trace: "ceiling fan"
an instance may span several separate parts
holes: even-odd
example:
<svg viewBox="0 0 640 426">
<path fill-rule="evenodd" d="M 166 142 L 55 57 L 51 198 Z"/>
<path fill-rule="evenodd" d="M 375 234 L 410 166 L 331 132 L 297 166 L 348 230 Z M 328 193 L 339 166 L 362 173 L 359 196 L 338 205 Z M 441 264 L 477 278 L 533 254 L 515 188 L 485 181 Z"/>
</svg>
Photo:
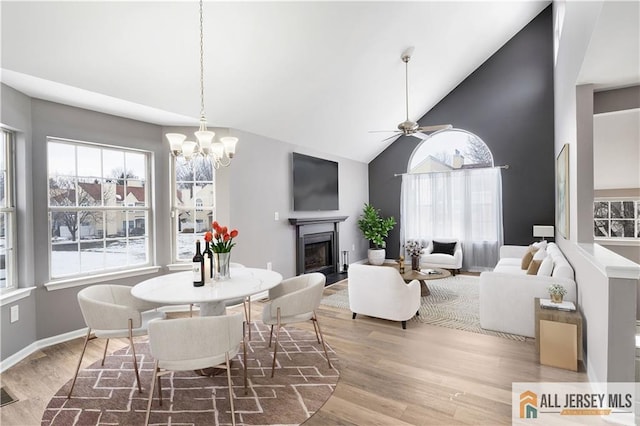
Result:
<svg viewBox="0 0 640 426">
<path fill-rule="evenodd" d="M 440 130 L 453 128 L 452 124 L 425 126 L 421 126 L 416 122 L 409 120 L 409 113 L 408 88 L 408 63 L 414 51 L 414 46 L 408 48 L 402 53 L 401 58 L 405 65 L 405 89 L 406 111 L 406 120 L 397 125 L 398 130 L 390 130 L 370 131 L 370 133 L 379 132 L 395 132 L 392 136 L 384 139 L 384 141 L 402 135 L 412 136 L 423 140 L 429 137 L 425 132 L 434 132 Z"/>
</svg>

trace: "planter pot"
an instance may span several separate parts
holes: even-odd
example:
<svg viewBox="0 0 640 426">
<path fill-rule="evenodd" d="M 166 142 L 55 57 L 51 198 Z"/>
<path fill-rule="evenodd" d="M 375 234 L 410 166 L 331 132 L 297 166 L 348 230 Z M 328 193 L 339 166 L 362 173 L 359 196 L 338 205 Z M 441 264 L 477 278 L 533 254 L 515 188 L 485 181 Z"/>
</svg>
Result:
<svg viewBox="0 0 640 426">
<path fill-rule="evenodd" d="M 369 264 L 374 265 L 381 265 L 384 263 L 386 254 L 384 249 L 369 249 L 368 252 L 368 260 Z"/>
<path fill-rule="evenodd" d="M 563 299 L 563 295 L 559 294 L 550 294 L 552 302 L 555 303 L 562 303 Z"/>
</svg>

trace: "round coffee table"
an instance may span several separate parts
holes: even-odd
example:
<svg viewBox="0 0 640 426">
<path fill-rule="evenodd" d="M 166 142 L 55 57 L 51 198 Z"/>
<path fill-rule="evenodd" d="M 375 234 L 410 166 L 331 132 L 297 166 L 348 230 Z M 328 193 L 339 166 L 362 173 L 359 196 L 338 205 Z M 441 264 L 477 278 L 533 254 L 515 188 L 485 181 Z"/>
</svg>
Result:
<svg viewBox="0 0 640 426">
<path fill-rule="evenodd" d="M 405 268 L 405 273 L 401 275 L 405 281 L 409 282 L 413 280 L 418 280 L 421 285 L 421 296 L 426 296 L 430 295 L 430 292 L 426 282 L 427 280 L 431 280 L 445 278 L 451 276 L 451 274 L 449 270 L 438 268 L 426 268 L 420 271 L 411 270 L 410 268 Z"/>
</svg>

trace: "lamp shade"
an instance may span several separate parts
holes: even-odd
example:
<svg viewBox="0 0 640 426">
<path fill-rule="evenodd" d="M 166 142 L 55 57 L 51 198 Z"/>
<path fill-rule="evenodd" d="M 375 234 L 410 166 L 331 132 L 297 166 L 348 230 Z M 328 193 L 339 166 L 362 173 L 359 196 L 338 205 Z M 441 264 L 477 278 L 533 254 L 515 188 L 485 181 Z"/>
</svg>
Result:
<svg viewBox="0 0 640 426">
<path fill-rule="evenodd" d="M 534 225 L 533 228 L 533 236 L 536 237 L 554 237 L 554 226 Z"/>
<path fill-rule="evenodd" d="M 235 153 L 236 147 L 237 141 L 238 143 L 238 138 L 234 137 L 226 136 L 228 137 L 223 137 L 219 140 L 223 143 L 225 151 L 230 159 L 231 158 L 232 158 Z"/>
<path fill-rule="evenodd" d="M 180 152 L 182 149 L 182 144 L 186 138 L 186 136 L 182 134 L 176 133 L 167 133 L 166 136 L 170 144 L 170 147 L 171 151 L 176 152 Z"/>
</svg>

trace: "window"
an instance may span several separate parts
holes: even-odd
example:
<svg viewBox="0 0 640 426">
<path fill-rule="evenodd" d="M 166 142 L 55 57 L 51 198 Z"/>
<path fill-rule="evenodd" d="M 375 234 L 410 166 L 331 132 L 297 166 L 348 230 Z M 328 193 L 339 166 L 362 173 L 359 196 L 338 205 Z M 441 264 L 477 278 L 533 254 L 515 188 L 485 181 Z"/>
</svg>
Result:
<svg viewBox="0 0 640 426">
<path fill-rule="evenodd" d="M 594 200 L 594 238 L 640 238 L 640 200 Z"/>
<path fill-rule="evenodd" d="M 193 257 L 196 239 L 203 241 L 204 233 L 211 228 L 211 224 L 214 219 L 215 199 L 214 170 L 210 159 L 197 156 L 188 161 L 183 157 L 177 157 L 173 159 L 173 171 L 175 185 L 173 191 L 172 203 L 174 262 L 190 261 Z"/>
<path fill-rule="evenodd" d="M 483 141 L 475 135 L 459 129 L 437 131 L 416 147 L 409 161 L 407 174 L 403 175 L 401 201 L 401 243 L 408 240 L 420 240 L 426 243 L 432 239 L 445 238 L 457 238 L 463 247 L 463 266 L 466 270 L 479 271 L 492 268 L 498 260 L 499 249 L 503 240 L 501 179 L 500 170 L 494 166 L 492 153 Z"/>
<path fill-rule="evenodd" d="M 0 148 L 0 290 L 5 291 L 17 287 L 16 271 L 15 246 L 15 236 L 16 216 L 14 194 L 14 171 L 13 162 L 14 134 L 6 129 L 2 129 L 2 142 Z"/>
<path fill-rule="evenodd" d="M 97 144 L 48 138 L 48 203 L 50 230 L 50 278 L 54 279 L 134 268 L 150 264 L 150 252 L 149 219 L 151 212 L 149 195 L 150 179 L 149 175 L 151 154 L 147 152 Z"/>
</svg>

